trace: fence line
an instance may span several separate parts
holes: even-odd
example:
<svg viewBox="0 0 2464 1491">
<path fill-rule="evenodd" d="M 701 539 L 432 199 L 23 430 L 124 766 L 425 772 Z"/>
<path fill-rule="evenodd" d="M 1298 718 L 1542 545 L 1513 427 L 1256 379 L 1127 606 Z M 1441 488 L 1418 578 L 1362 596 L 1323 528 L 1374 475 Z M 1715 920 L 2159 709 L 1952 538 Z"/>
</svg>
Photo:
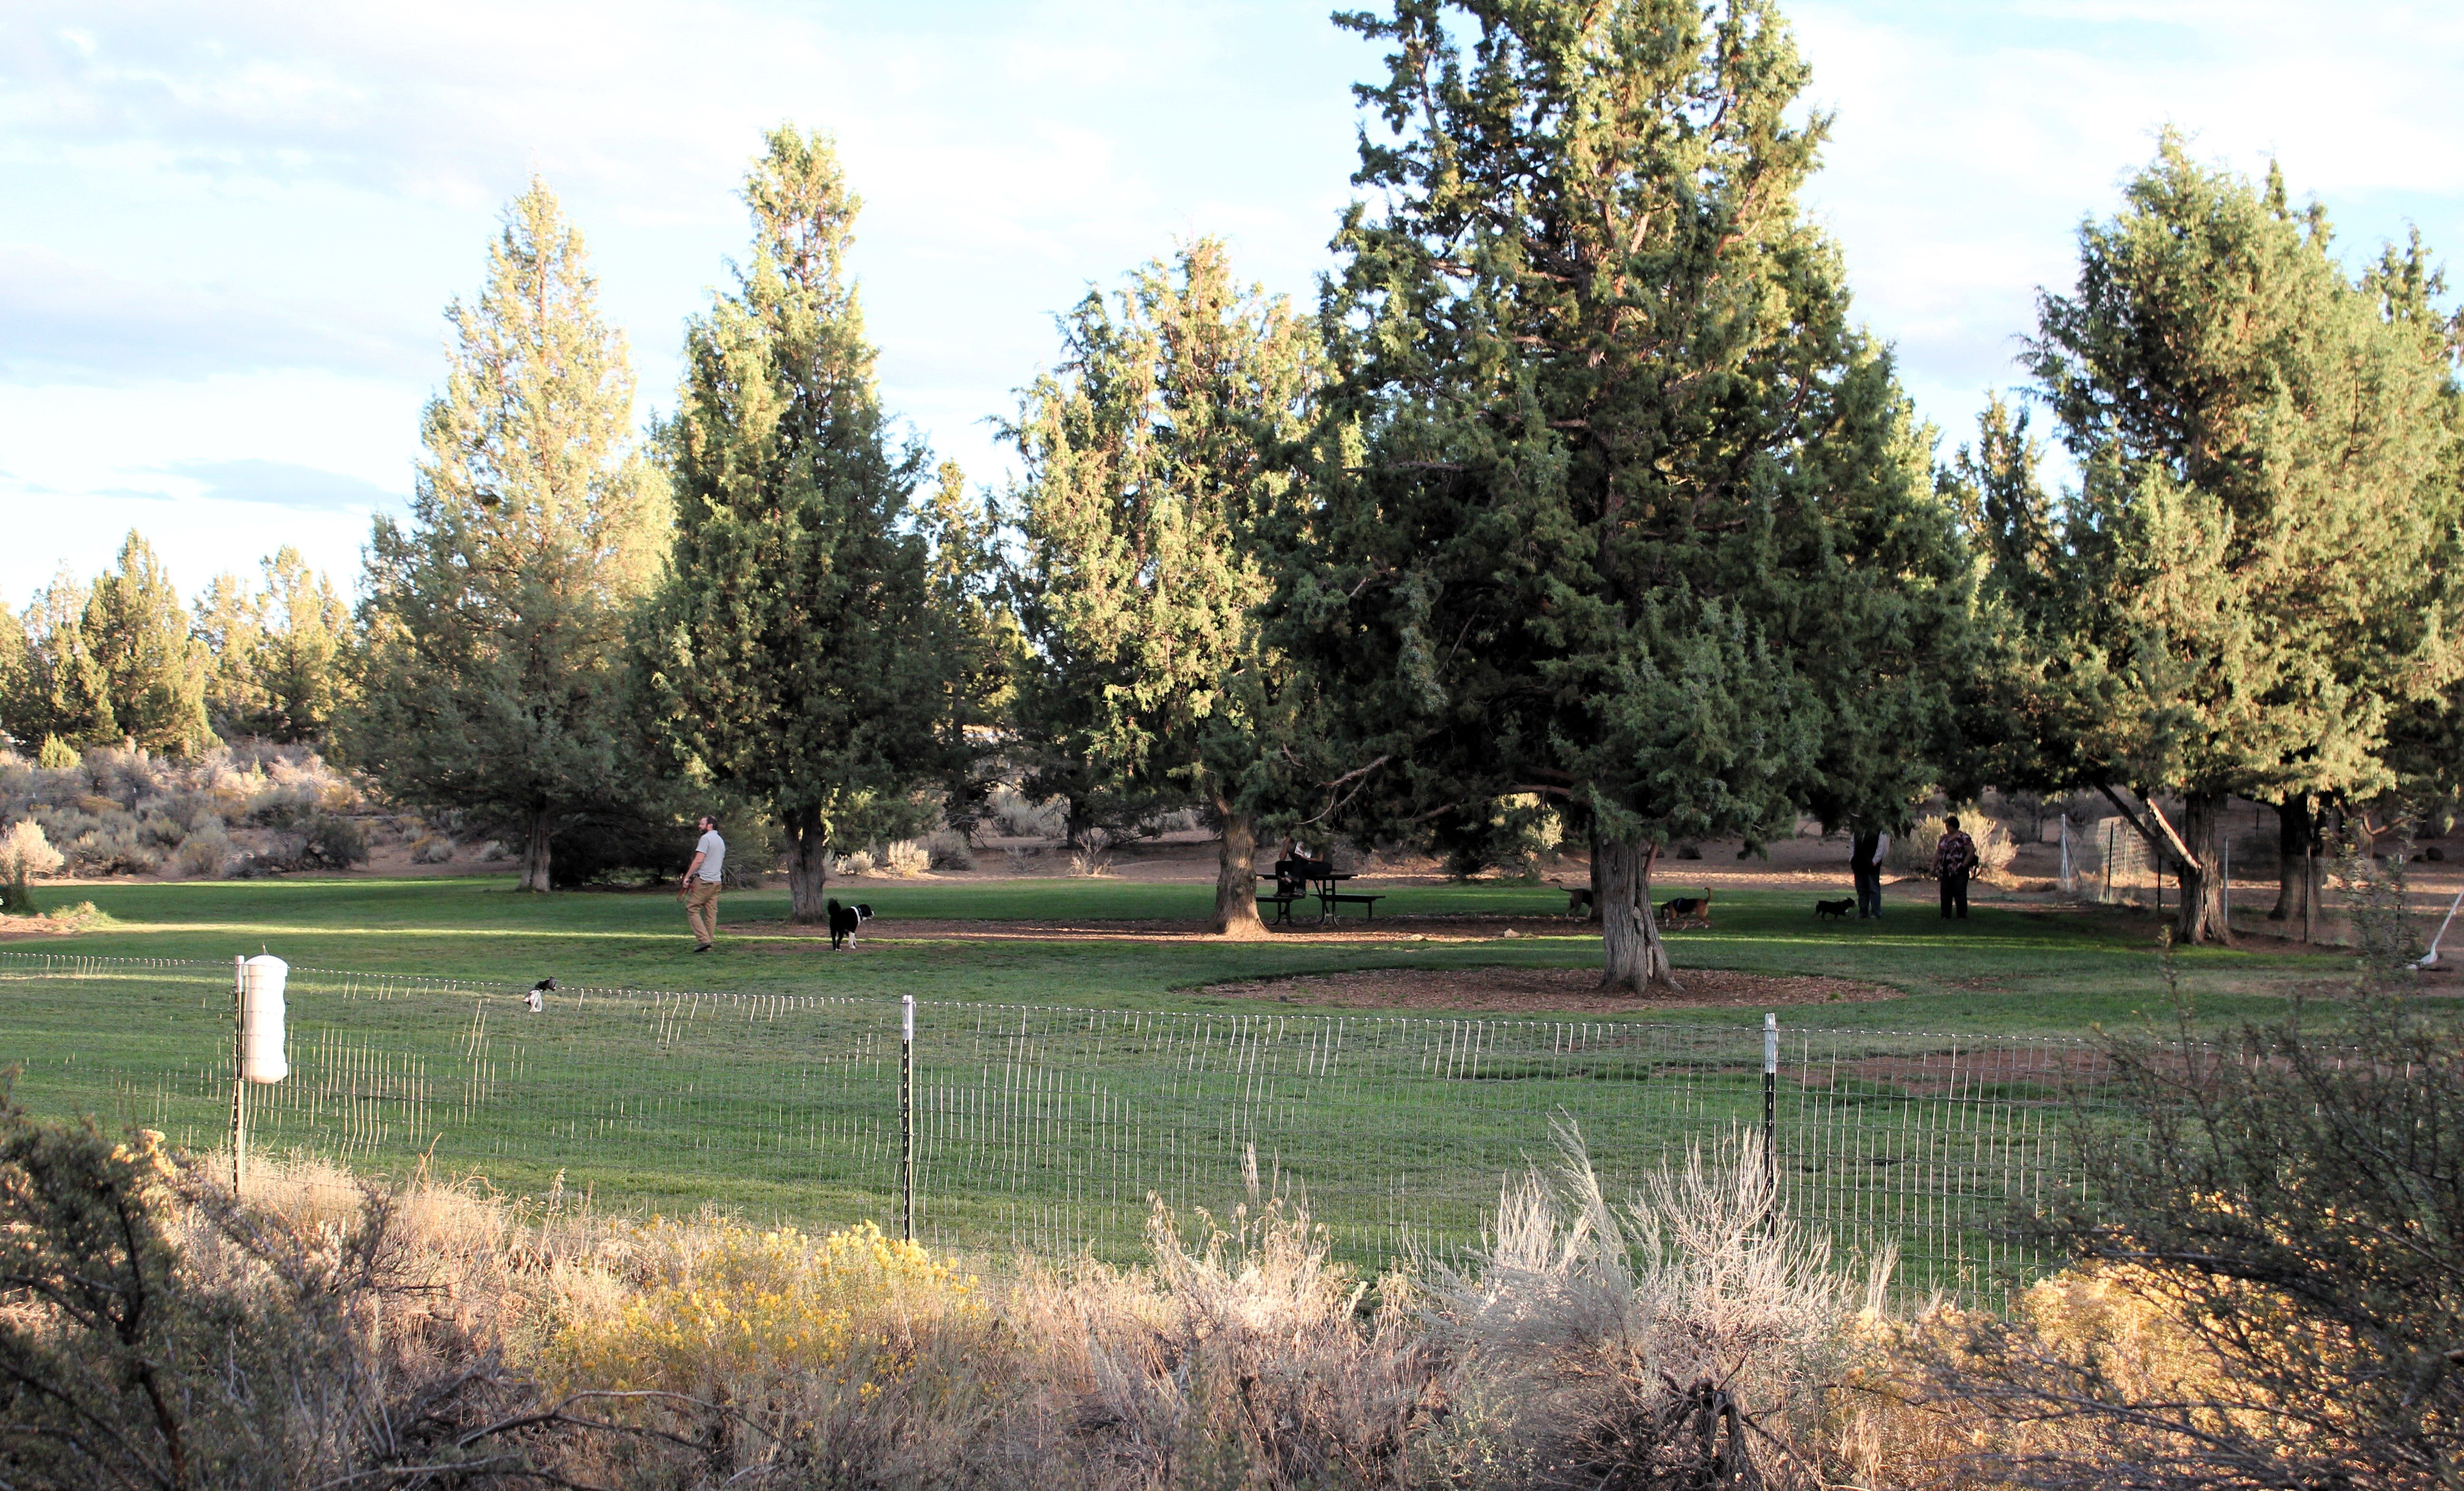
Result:
<svg viewBox="0 0 2464 1491">
<path fill-rule="evenodd" d="M 1503 1183 L 1552 1156 L 1552 1124 L 1578 1125 L 1613 1196 L 1697 1146 L 1759 1127 L 1764 1114 L 1760 1013 L 1719 1024 L 1541 1017 L 1132 1011 L 920 1001 L 913 1049 L 917 1235 L 936 1245 L 1137 1257 L 1152 1196 L 1176 1209 L 1225 1209 L 1269 1191 L 1305 1197 L 1340 1255 L 1375 1267 L 1415 1249 L 1449 1254 L 1476 1245 Z M 899 1215 L 898 1000 L 753 991 L 564 989 L 532 1015 L 517 984 L 302 968 L 291 973 L 290 1080 L 252 1093 L 252 1144 L 382 1171 L 422 1161 L 521 1194 L 585 1193 L 597 1204 L 674 1213 L 712 1203 L 740 1216 L 821 1226 Z M 2038 1265 L 2003 1225 L 2009 1212 L 2079 1184 L 2063 1119 L 2096 1109 L 2108 1073 L 2097 1049 L 2083 1040 L 1783 1028 L 1773 1163 L 1786 1205 L 1852 1254 L 1899 1247 L 1905 1288 L 1990 1294 Z M 0 952 L 0 1061 L 19 1062 L 21 1102 L 145 1124 L 194 1149 L 220 1146 L 230 1119 L 231 966 L 206 961 Z"/>
</svg>

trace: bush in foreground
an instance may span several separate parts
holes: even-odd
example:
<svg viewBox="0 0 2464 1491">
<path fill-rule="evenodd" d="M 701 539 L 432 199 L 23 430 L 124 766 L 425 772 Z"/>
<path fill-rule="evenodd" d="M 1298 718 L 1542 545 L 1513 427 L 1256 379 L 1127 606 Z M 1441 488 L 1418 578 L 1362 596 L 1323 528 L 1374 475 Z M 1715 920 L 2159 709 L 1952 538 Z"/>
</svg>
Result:
<svg viewBox="0 0 2464 1491">
<path fill-rule="evenodd" d="M 1784 1217 L 1765 1240 L 1757 1176 L 1707 1158 L 1614 1213 L 1574 1147 L 1558 1174 L 1516 1187 L 1495 1246 L 1477 1265 L 1365 1279 L 1330 1260 L 1325 1231 L 1279 1199 L 1258 1198 L 1190 1235 L 1158 1211 L 1146 1267 L 1019 1260 L 981 1278 L 864 1226 L 818 1236 L 709 1221 L 633 1223 L 477 1199 L 448 1187 L 368 1190 L 311 1166 L 261 1167 L 248 1205 L 165 1156 L 152 1135 L 117 1146 L 91 1129 L 38 1125 L 10 1112 L 0 1143 L 7 1271 L 29 1292 L 0 1317 L 0 1478 L 13 1484 L 92 1486 L 457 1485 L 1025 1487 L 1753 1487 L 1816 1483 L 1851 1443 L 1828 1379 L 1872 1352 L 1862 1287 L 1837 1280 Z"/>
<path fill-rule="evenodd" d="M 2033 1289 L 2010 1317 L 1945 1317 L 1926 1340 L 1934 1406 L 1971 1424 L 1979 1470 L 2020 1486 L 2157 1491 L 2355 1487 L 2448 1491 L 2464 1483 L 2464 1035 L 2424 1020 L 2396 998 L 2377 997 L 2327 1031 L 2304 1030 L 2299 1012 L 2275 1025 L 2247 1027 L 2221 1040 L 2119 1041 L 2113 1051 L 2130 1123 L 2083 1131 L 2093 1192 L 2045 1219 L 2046 1238 L 2078 1260 L 2079 1272 Z"/>
</svg>

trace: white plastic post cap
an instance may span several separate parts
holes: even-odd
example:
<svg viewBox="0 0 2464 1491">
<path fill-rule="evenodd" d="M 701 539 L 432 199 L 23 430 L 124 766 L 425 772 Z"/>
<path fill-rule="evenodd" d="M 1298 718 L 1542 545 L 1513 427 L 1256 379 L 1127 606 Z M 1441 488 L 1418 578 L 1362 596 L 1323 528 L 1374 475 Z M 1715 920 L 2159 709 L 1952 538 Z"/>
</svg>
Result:
<svg viewBox="0 0 2464 1491">
<path fill-rule="evenodd" d="M 249 1081 L 271 1084 L 283 1080 L 288 1074 L 285 1047 L 285 987 L 289 966 L 282 960 L 268 954 L 246 959 L 242 965 L 241 1024 L 242 1076 Z"/>
<path fill-rule="evenodd" d="M 914 996 L 909 994 L 903 996 L 903 1028 L 902 1032 L 904 1039 L 912 1044 L 914 1028 Z"/>
</svg>

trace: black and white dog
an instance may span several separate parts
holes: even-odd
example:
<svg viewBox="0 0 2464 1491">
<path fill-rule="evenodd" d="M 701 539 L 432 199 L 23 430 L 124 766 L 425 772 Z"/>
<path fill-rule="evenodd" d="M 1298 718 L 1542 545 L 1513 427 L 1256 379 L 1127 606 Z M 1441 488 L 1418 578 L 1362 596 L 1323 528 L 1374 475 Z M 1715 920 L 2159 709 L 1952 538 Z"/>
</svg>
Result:
<svg viewBox="0 0 2464 1491">
<path fill-rule="evenodd" d="M 854 944 L 857 929 L 872 917 L 871 908 L 865 903 L 847 906 L 833 899 L 826 902 L 831 941 L 834 951 Z"/>
</svg>

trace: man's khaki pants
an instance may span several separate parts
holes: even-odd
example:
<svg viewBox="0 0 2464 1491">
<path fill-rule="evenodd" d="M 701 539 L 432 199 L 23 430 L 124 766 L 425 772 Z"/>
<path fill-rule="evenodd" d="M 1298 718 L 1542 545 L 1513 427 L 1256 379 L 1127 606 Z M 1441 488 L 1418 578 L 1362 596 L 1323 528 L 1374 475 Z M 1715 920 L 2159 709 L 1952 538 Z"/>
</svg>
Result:
<svg viewBox="0 0 2464 1491">
<path fill-rule="evenodd" d="M 702 879 L 695 876 L 687 885 L 683 897 L 687 917 L 699 945 L 708 946 L 715 942 L 717 901 L 721 887 L 719 882 Z"/>
</svg>

